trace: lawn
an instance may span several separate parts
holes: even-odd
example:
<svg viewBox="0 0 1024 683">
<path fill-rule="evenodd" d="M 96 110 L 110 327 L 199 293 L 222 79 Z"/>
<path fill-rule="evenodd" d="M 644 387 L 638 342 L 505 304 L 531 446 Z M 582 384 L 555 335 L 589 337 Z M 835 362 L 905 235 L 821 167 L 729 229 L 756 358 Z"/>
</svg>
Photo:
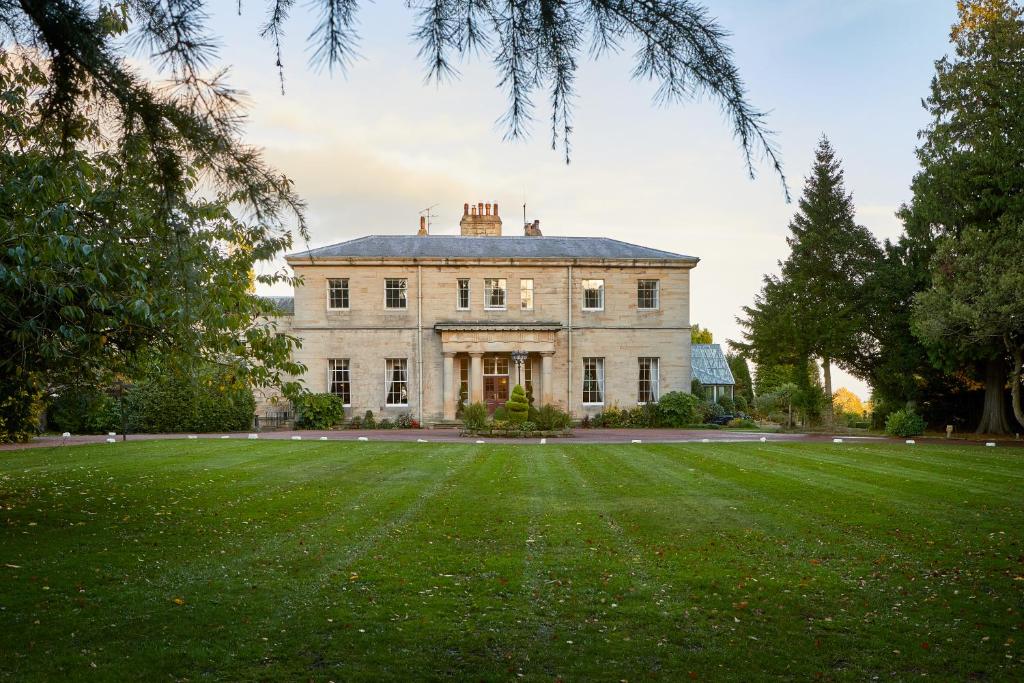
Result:
<svg viewBox="0 0 1024 683">
<path fill-rule="evenodd" d="M 464 680 L 856 680 L 1020 680 L 1024 675 L 1024 464 L 1024 450 L 890 444 L 482 445 L 200 440 L 136 442 L 0 453 L 0 680 Z"/>
</svg>

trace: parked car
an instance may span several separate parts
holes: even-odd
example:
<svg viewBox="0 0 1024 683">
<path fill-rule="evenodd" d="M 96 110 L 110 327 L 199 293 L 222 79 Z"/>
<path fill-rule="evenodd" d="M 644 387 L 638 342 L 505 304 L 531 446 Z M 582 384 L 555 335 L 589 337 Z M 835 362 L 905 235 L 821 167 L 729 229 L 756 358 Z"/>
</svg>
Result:
<svg viewBox="0 0 1024 683">
<path fill-rule="evenodd" d="M 726 425 L 732 420 L 736 418 L 736 416 L 728 413 L 720 416 L 710 418 L 709 423 L 717 425 Z"/>
</svg>

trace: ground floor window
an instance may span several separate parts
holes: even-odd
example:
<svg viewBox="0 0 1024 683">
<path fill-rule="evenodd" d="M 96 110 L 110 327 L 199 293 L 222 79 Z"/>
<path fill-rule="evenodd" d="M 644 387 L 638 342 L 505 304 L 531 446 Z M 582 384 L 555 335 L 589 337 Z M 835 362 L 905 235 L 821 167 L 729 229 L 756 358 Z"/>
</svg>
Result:
<svg viewBox="0 0 1024 683">
<path fill-rule="evenodd" d="M 653 357 L 642 357 L 638 359 L 639 370 L 638 387 L 638 403 L 644 404 L 657 402 L 659 398 L 659 358 Z"/>
<path fill-rule="evenodd" d="M 583 404 L 602 404 L 604 393 L 604 358 L 583 358 Z"/>
<path fill-rule="evenodd" d="M 523 386 L 528 396 L 533 396 L 532 367 L 532 359 L 528 357 L 524 362 L 522 368 L 523 378 Z"/>
<path fill-rule="evenodd" d="M 460 367 L 460 380 L 458 397 L 465 399 L 468 403 L 469 397 L 469 377 L 470 361 L 468 357 L 461 358 Z"/>
<path fill-rule="evenodd" d="M 386 404 L 390 406 L 408 405 L 408 386 L 407 359 L 400 358 L 398 359 L 386 359 Z"/>
<path fill-rule="evenodd" d="M 339 396 L 342 400 L 345 406 L 350 406 L 351 400 L 350 363 L 349 359 L 330 359 L 328 362 L 328 381 L 329 393 Z"/>
</svg>

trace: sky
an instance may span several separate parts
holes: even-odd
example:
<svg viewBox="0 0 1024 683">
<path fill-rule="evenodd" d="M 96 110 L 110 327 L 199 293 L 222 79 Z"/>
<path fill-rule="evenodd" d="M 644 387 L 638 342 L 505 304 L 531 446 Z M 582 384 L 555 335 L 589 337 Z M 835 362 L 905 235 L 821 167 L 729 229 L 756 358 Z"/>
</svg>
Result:
<svg viewBox="0 0 1024 683">
<path fill-rule="evenodd" d="M 358 59 L 343 73 L 312 69 L 307 39 L 315 16 L 308 3 L 296 3 L 284 43 L 285 95 L 280 90 L 272 45 L 258 36 L 267 2 L 248 0 L 239 16 L 235 0 L 210 3 L 209 31 L 220 38 L 218 62 L 231 67 L 229 82 L 246 93 L 248 112 L 245 140 L 264 149 L 267 160 L 294 180 L 296 190 L 307 201 L 311 247 L 370 234 L 414 234 L 421 210 L 432 205 L 432 232 L 457 234 L 463 202 L 498 202 L 507 228 L 518 234 L 524 202 L 529 220 L 539 219 L 545 235 L 607 236 L 701 258 L 691 280 L 691 320 L 713 331 L 716 343 L 741 338 L 735 319 L 788 252 L 785 240 L 796 203 L 786 204 L 778 178 L 763 164 L 749 180 L 738 145 L 714 100 L 661 106 L 653 104 L 654 83 L 632 79 L 632 52 L 580 62 L 571 161 L 567 166 L 562 150 L 552 151 L 543 98 L 538 98 L 537 117 L 526 140 L 508 142 L 500 120 L 508 101 L 487 58 L 460 64 L 458 79 L 439 85 L 428 83 L 412 37 L 414 14 L 401 2 L 360 3 Z M 767 111 L 794 198 L 800 195 L 820 135 L 828 135 L 841 158 L 860 221 L 880 239 L 897 237 L 901 228 L 893 212 L 909 198 L 909 185 L 916 168 L 917 133 L 928 121 L 920 101 L 927 95 L 935 60 L 949 52 L 948 33 L 955 16 L 955 0 L 706 0 L 710 13 L 733 34 L 729 41 L 754 105 Z M 832 383 L 867 398 L 868 387 L 837 368 Z M 263 293 L 291 293 L 280 287 Z"/>
</svg>

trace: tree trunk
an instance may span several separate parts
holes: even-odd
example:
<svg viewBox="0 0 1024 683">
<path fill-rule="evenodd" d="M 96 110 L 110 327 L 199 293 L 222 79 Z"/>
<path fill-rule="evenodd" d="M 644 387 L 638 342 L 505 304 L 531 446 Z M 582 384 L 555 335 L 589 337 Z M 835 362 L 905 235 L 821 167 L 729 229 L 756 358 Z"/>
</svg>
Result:
<svg viewBox="0 0 1024 683">
<path fill-rule="evenodd" d="M 823 370 L 824 386 L 826 397 L 824 412 L 825 424 L 828 429 L 833 429 L 834 425 L 834 414 L 833 399 L 830 358 L 823 357 L 822 362 Z"/>
<path fill-rule="evenodd" d="M 1020 426 L 1024 427 L 1024 411 L 1021 398 L 1022 388 L 1022 366 L 1024 366 L 1024 347 L 1018 346 L 1013 351 L 1014 362 L 1011 377 L 1011 392 L 1013 412 L 1016 419 Z"/>
<path fill-rule="evenodd" d="M 1005 387 L 1007 374 L 1004 361 L 998 358 L 986 361 L 985 372 L 985 385 L 984 406 L 981 420 L 976 432 L 980 434 L 1009 434 L 1009 424 L 1006 418 Z"/>
</svg>

